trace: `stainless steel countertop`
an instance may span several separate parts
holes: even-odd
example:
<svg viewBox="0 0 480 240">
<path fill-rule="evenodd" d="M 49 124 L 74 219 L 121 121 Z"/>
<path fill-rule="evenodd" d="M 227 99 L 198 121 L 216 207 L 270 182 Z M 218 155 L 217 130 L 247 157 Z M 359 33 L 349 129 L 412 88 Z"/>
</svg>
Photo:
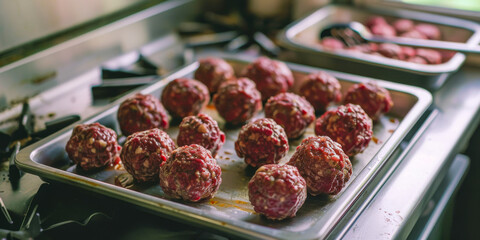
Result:
<svg viewBox="0 0 480 240">
<path fill-rule="evenodd" d="M 338 233 L 331 234 L 333 238 L 344 239 L 405 239 L 408 235 L 440 183 L 455 155 L 465 146 L 479 122 L 480 96 L 480 69 L 468 65 L 452 76 L 442 88 L 434 93 L 434 103 L 439 111 L 438 115 L 389 178 L 385 182 L 371 200 L 363 203 L 364 207 L 362 212 L 358 212 Z"/>
</svg>

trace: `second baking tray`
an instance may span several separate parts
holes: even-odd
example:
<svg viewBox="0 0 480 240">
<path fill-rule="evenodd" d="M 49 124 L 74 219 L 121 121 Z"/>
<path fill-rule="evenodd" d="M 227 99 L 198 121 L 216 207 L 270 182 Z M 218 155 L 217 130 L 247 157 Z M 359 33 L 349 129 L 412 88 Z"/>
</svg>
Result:
<svg viewBox="0 0 480 240">
<path fill-rule="evenodd" d="M 280 44 L 290 51 L 281 58 L 285 60 L 351 73 L 424 87 L 430 90 L 436 90 L 442 86 L 450 74 L 458 70 L 465 61 L 465 54 L 457 53 L 448 61 L 440 64 L 430 65 L 413 63 L 369 54 L 355 53 L 346 50 L 334 51 L 325 50 L 320 46 L 318 37 L 321 29 L 333 23 L 348 22 L 355 21 L 364 23 L 371 16 L 377 15 L 386 17 L 390 22 L 394 19 L 404 18 L 436 25 L 441 31 L 446 41 L 463 42 L 470 45 L 478 45 L 480 41 L 480 25 L 473 22 L 444 16 L 390 8 L 371 8 L 353 7 L 338 5 L 331 5 L 322 8 L 305 17 L 294 22 L 285 28 L 278 36 Z"/>
<path fill-rule="evenodd" d="M 270 221 L 255 213 L 248 199 L 247 184 L 253 173 L 235 153 L 234 145 L 239 129 L 228 128 L 213 107 L 209 106 L 204 111 L 218 121 L 219 125 L 226 135 L 226 142 L 216 158 L 222 169 L 222 183 L 218 192 L 214 198 L 200 203 L 188 203 L 166 198 L 158 184 L 135 186 L 128 189 L 115 185 L 115 177 L 126 172 L 123 168 L 114 167 L 93 173 L 79 172 L 69 159 L 65 151 L 65 146 L 72 132 L 73 125 L 24 149 L 17 155 L 16 162 L 22 170 L 38 175 L 47 180 L 62 182 L 126 201 L 131 204 L 161 215 L 170 217 L 193 224 L 200 225 L 239 236 L 251 238 L 294 239 L 304 239 L 323 238 L 332 230 L 341 218 L 352 205 L 367 185 L 389 158 L 392 153 L 409 132 L 417 121 L 431 104 L 432 100 L 431 94 L 419 88 L 378 80 L 378 84 L 390 90 L 395 105 L 389 114 L 381 118 L 374 126 L 374 138 L 365 151 L 352 158 L 353 174 L 343 191 L 335 196 L 310 196 L 294 218 L 281 221 Z M 166 84 L 173 79 L 181 77 L 192 77 L 199 63 L 194 63 L 181 69 L 164 79 L 142 90 L 143 94 L 152 94 L 159 97 Z M 114 103 L 106 111 L 87 120 L 83 123 L 98 122 L 120 133 L 116 117 L 117 108 L 124 98 Z M 336 72 L 329 72 L 339 79 L 344 93 L 353 84 L 372 79 Z M 295 76 L 295 87 L 307 73 L 316 72 L 320 69 L 292 64 L 288 64 Z M 227 60 L 237 72 L 254 59 L 245 59 L 231 58 Z M 286 162 L 300 143 L 301 139 L 290 141 L 290 152 L 281 162 Z M 173 139 L 178 135 L 178 125 L 173 124 L 167 132 Z M 314 135 L 312 123 L 303 138 Z M 263 115 L 258 114 L 256 119 Z"/>
</svg>

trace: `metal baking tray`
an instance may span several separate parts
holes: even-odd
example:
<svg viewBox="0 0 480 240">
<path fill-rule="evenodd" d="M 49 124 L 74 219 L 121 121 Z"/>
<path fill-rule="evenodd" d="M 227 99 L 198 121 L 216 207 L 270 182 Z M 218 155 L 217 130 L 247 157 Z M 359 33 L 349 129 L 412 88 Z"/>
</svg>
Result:
<svg viewBox="0 0 480 240">
<path fill-rule="evenodd" d="M 248 199 L 247 184 L 254 172 L 246 166 L 243 160 L 237 157 L 234 150 L 234 145 L 239 129 L 228 129 L 213 107 L 209 106 L 203 111 L 218 120 L 221 129 L 226 133 L 226 142 L 216 158 L 222 169 L 222 184 L 214 199 L 199 203 L 189 203 L 165 198 L 159 185 L 138 186 L 128 189 L 115 185 L 115 176 L 125 172 L 122 168 L 109 168 L 98 172 L 87 174 L 78 171 L 69 159 L 64 149 L 74 126 L 70 126 L 51 136 L 24 149 L 17 155 L 16 162 L 22 170 L 38 175 L 48 181 L 57 181 L 84 188 L 88 190 L 123 200 L 133 205 L 158 214 L 242 237 L 269 239 L 309 239 L 325 237 L 329 233 L 366 187 L 402 140 L 409 132 L 417 121 L 432 103 L 432 97 L 429 92 L 421 88 L 377 80 L 378 84 L 388 89 L 391 93 L 395 105 L 389 114 L 381 118 L 374 126 L 374 139 L 365 151 L 352 159 L 353 167 L 353 175 L 344 190 L 335 196 L 309 196 L 295 218 L 279 221 L 271 221 L 255 213 Z M 160 96 L 162 90 L 169 81 L 181 77 L 191 77 L 198 66 L 198 61 L 182 68 L 160 81 L 140 91 L 145 94 Z M 84 121 L 84 123 L 98 122 L 120 133 L 116 117 L 118 107 L 125 97 L 115 102 L 103 112 Z M 372 79 L 338 72 L 328 71 L 339 79 L 344 93 L 352 84 Z M 287 63 L 294 73 L 296 87 L 304 75 L 321 69 Z M 254 58 L 227 58 L 223 56 L 238 72 Z M 290 152 L 281 162 L 287 161 L 302 140 L 290 141 Z M 177 135 L 178 122 L 167 131 L 174 140 Z M 304 137 L 314 135 L 313 123 L 308 129 Z M 257 119 L 263 115 L 258 113 Z"/>
<path fill-rule="evenodd" d="M 369 16 L 376 15 L 384 16 L 389 21 L 400 18 L 405 18 L 433 24 L 439 27 L 445 41 L 463 42 L 472 46 L 477 45 L 480 41 L 480 25 L 470 21 L 444 16 L 391 8 L 372 8 L 352 7 L 337 5 L 329 5 L 318 10 L 307 16 L 292 23 L 279 33 L 278 37 L 280 45 L 290 51 L 280 58 L 284 60 L 356 74 L 419 86 L 432 90 L 436 90 L 442 86 L 450 74 L 458 70 L 464 62 L 466 57 L 461 53 L 457 53 L 449 60 L 441 64 L 431 65 L 419 64 L 378 56 L 362 53 L 356 53 L 344 50 L 330 51 L 322 49 L 318 40 L 319 32 L 325 27 L 333 23 L 357 21 L 364 23 Z"/>
</svg>

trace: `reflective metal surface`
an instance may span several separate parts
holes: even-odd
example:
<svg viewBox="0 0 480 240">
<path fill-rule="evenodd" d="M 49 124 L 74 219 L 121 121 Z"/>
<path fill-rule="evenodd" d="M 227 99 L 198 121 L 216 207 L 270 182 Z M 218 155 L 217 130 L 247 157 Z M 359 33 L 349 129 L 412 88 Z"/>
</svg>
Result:
<svg viewBox="0 0 480 240">
<path fill-rule="evenodd" d="M 299 238 L 308 239 L 325 237 L 365 189 L 387 160 L 398 161 L 389 157 L 430 105 L 432 98 L 428 92 L 419 88 L 378 80 L 378 84 L 390 90 L 395 105 L 391 112 L 382 118 L 373 128 L 377 142 L 372 141 L 364 153 L 355 156 L 353 161 L 354 173 L 347 187 L 338 195 L 330 197 L 310 197 L 294 219 L 276 222 L 268 221 L 253 212 L 252 207 L 248 202 L 246 186 L 249 178 L 245 163 L 234 154 L 233 144 L 238 134 L 238 129 L 227 129 L 215 110 L 207 108 L 206 112 L 218 120 L 221 127 L 226 133 L 228 140 L 216 158 L 223 170 L 222 176 L 223 182 L 215 198 L 203 203 L 184 203 L 180 201 L 172 201 L 165 197 L 159 186 L 136 186 L 132 189 L 127 189 L 114 185 L 115 177 L 124 171 L 115 168 L 90 174 L 78 172 L 66 155 L 64 147 L 71 133 L 72 126 L 21 151 L 17 158 L 17 163 L 22 169 L 50 180 L 67 183 L 120 199 L 162 215 L 198 224 L 231 234 L 247 237 L 260 238 L 281 238 L 286 239 Z M 191 76 L 199 64 L 195 63 L 183 68 L 166 78 L 141 91 L 160 97 L 161 91 L 168 81 L 180 77 Z M 116 116 L 117 107 L 124 98 L 117 101 L 102 113 L 85 121 L 87 122 L 99 122 L 118 131 Z M 367 78 L 335 72 L 330 72 L 341 81 L 343 92 L 354 83 L 370 80 Z M 305 75 L 319 69 L 292 64 L 289 64 L 298 83 Z M 227 58 L 237 72 L 254 58 L 239 60 Z M 301 140 L 291 141 L 290 156 Z M 172 127 L 168 132 L 172 137 L 176 136 L 176 128 Z M 306 136 L 313 135 L 313 125 L 307 131 Z"/>
<path fill-rule="evenodd" d="M 150 42 L 170 33 L 181 20 L 193 19 L 199 9 L 199 1 L 191 0 L 180 0 L 165 2 L 136 13 L 72 39 L 58 44 L 50 48 L 7 65 L 0 67 L 0 111 L 8 107 L 12 107 L 22 101 L 70 80 L 95 68 L 110 59 L 140 48 Z"/>
</svg>

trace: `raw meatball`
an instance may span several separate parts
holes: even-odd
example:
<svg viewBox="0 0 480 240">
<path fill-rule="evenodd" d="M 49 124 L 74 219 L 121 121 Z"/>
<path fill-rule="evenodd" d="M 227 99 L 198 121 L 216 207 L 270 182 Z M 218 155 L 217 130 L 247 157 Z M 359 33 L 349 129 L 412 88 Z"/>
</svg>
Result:
<svg viewBox="0 0 480 240">
<path fill-rule="evenodd" d="M 212 94 L 216 92 L 221 83 L 235 78 L 234 71 L 230 64 L 220 58 L 209 57 L 199 60 L 199 65 L 198 69 L 194 72 L 194 78 L 205 84 L 208 88 L 209 92 Z"/>
<path fill-rule="evenodd" d="M 413 29 L 415 25 L 413 21 L 408 19 L 399 19 L 395 21 L 394 21 L 392 25 L 399 34 L 407 32 Z"/>
<path fill-rule="evenodd" d="M 334 141 L 339 143 L 346 154 L 351 157 L 359 153 L 363 152 L 368 145 L 373 135 L 372 126 L 372 120 L 359 105 L 352 104 L 340 105 L 336 110 L 328 111 L 315 121 L 315 134 L 322 136 L 322 135 L 329 136 Z"/>
<path fill-rule="evenodd" d="M 413 57 L 408 59 L 407 61 L 409 62 L 421 64 L 428 64 L 426 60 L 423 58 L 419 56 L 415 56 Z"/>
<path fill-rule="evenodd" d="M 442 63 L 442 56 L 439 51 L 431 49 L 427 49 L 419 48 L 416 52 L 417 56 L 424 58 L 427 62 L 429 64 L 438 64 Z"/>
<path fill-rule="evenodd" d="M 182 199 L 188 201 L 195 202 L 213 197 L 217 191 L 222 181 L 221 174 L 221 169 L 214 158 L 211 156 L 210 152 L 201 146 L 196 144 L 180 147 L 173 151 L 167 162 L 160 167 L 160 185 L 165 194 L 173 198 Z"/>
<path fill-rule="evenodd" d="M 175 148 L 175 143 L 165 132 L 157 128 L 135 133 L 127 137 L 125 144 L 121 152 L 121 158 L 126 170 L 132 175 L 137 182 L 157 182 L 158 180 L 159 167 L 165 162 Z"/>
<path fill-rule="evenodd" d="M 332 50 L 342 49 L 346 46 L 344 44 L 341 40 L 331 37 L 326 37 L 321 40 L 321 44 L 325 49 Z"/>
<path fill-rule="evenodd" d="M 254 81 L 258 90 L 260 91 L 261 95 L 263 101 L 265 101 L 270 97 L 275 95 L 279 93 L 286 92 L 293 84 L 293 75 L 291 71 L 285 63 L 273 60 L 266 57 L 260 57 L 255 61 L 245 67 L 242 72 L 242 76 L 250 79 Z"/>
<path fill-rule="evenodd" d="M 304 98 L 298 95 L 291 93 L 281 93 L 275 96 L 270 97 L 265 105 L 265 116 L 272 119 L 281 126 L 283 127 L 289 139 L 294 139 L 303 135 L 306 129 L 315 119 L 314 110 L 311 104 Z"/>
<path fill-rule="evenodd" d="M 294 217 L 299 209 L 304 203 L 307 195 L 306 183 L 304 179 L 300 174 L 296 167 L 287 165 L 268 164 L 259 168 L 248 184 L 248 189 L 249 199 L 254 208 L 255 211 L 262 214 L 268 218 L 274 220 L 282 220 L 282 219 Z"/>
<path fill-rule="evenodd" d="M 443 51 L 439 51 L 442 57 L 442 58 L 441 62 L 444 63 L 449 61 L 456 53 L 455 51 L 451 51 L 445 50 Z"/>
<path fill-rule="evenodd" d="M 352 46 L 348 48 L 347 49 L 351 51 L 357 52 L 368 53 L 373 53 L 377 51 L 378 51 L 378 44 L 374 43 L 367 43 L 365 44 L 361 44 Z"/>
<path fill-rule="evenodd" d="M 352 174 L 352 165 L 348 157 L 342 149 L 341 145 L 334 141 L 329 136 L 313 136 L 303 140 L 301 144 L 297 148 L 290 160 L 287 164 L 297 167 L 301 175 L 305 178 L 308 190 L 309 193 L 314 196 L 323 193 L 333 195 L 338 194 L 342 189 Z"/>
<path fill-rule="evenodd" d="M 349 103 L 356 104 L 362 107 L 362 108 L 368 115 L 373 120 L 377 120 L 381 114 L 388 112 L 393 106 L 393 102 L 390 95 L 389 91 L 384 88 L 379 86 L 375 82 L 369 81 L 371 82 L 356 84 L 350 87 L 345 96 L 344 102 Z"/>
<path fill-rule="evenodd" d="M 406 32 L 400 35 L 400 37 L 410 38 L 419 39 L 427 39 L 427 36 L 426 36 L 422 33 L 416 30 L 412 30 L 407 32 Z"/>
<path fill-rule="evenodd" d="M 289 147 L 286 133 L 283 128 L 272 119 L 266 118 L 260 118 L 243 126 L 239 133 L 237 140 L 235 143 L 235 148 L 236 152 L 239 157 L 245 157 L 245 162 L 252 167 L 258 167 L 263 165 L 277 163 L 287 154 Z"/>
<path fill-rule="evenodd" d="M 209 103 L 210 97 L 207 87 L 202 83 L 198 81 L 193 79 L 183 78 L 179 78 L 170 82 L 163 90 L 161 100 L 163 104 L 170 114 L 176 117 L 182 118 L 188 116 L 197 114 Z"/>
<path fill-rule="evenodd" d="M 201 113 L 196 116 L 191 116 L 185 117 L 182 121 L 179 126 L 179 131 L 177 139 L 178 146 L 183 146 L 187 145 L 196 144 L 200 145 L 210 151 L 212 156 L 215 157 L 218 151 L 223 145 L 225 141 L 225 134 L 220 130 L 216 121 L 209 116 Z"/>
<path fill-rule="evenodd" d="M 416 50 L 414 48 L 405 46 L 401 46 L 402 52 L 403 55 L 405 59 L 408 59 L 414 57 L 416 54 Z"/>
<path fill-rule="evenodd" d="M 434 25 L 430 24 L 422 23 L 421 24 L 417 24 L 414 29 L 423 34 L 429 39 L 434 40 L 440 40 L 441 38 L 441 33 L 438 27 Z"/>
<path fill-rule="evenodd" d="M 372 16 L 368 18 L 365 25 L 369 28 L 376 25 L 386 25 L 388 24 L 384 17 L 378 16 Z"/>
<path fill-rule="evenodd" d="M 396 30 L 391 25 L 385 24 L 379 24 L 371 27 L 370 30 L 373 35 L 375 35 L 387 37 L 391 37 L 396 36 Z"/>
<path fill-rule="evenodd" d="M 389 58 L 399 59 L 401 60 L 405 58 L 403 54 L 402 47 L 398 46 L 400 45 L 389 43 L 380 43 L 379 46 L 378 52 L 382 55 Z"/>
<path fill-rule="evenodd" d="M 86 171 L 94 170 L 102 168 L 116 161 L 121 148 L 117 143 L 117 136 L 115 131 L 98 123 L 94 123 L 90 124 L 82 124 L 78 125 L 74 128 L 71 136 L 66 146 L 66 151 L 69 157 L 77 166 Z"/>
<path fill-rule="evenodd" d="M 213 102 L 220 116 L 227 122 L 235 125 L 243 123 L 247 121 L 257 114 L 262 109 L 261 95 L 259 91 L 257 90 L 254 82 L 247 78 L 240 78 L 234 81 L 229 81 L 222 84 L 213 98 Z"/>
<path fill-rule="evenodd" d="M 302 84 L 299 89 L 299 95 L 304 96 L 310 103 L 314 108 L 316 112 L 324 112 L 331 103 L 335 103 L 340 101 L 342 96 L 341 91 L 341 86 L 338 80 L 333 76 L 323 71 L 319 71 L 321 72 L 312 73 L 306 76 Z"/>
<path fill-rule="evenodd" d="M 127 136 L 135 132 L 142 131 L 154 128 L 158 128 L 163 130 L 168 129 L 169 126 L 168 117 L 165 109 L 158 99 L 150 95 L 144 95 L 138 92 L 137 94 L 129 98 L 122 102 L 118 110 L 117 115 L 118 122 L 123 134 Z"/>
</svg>

